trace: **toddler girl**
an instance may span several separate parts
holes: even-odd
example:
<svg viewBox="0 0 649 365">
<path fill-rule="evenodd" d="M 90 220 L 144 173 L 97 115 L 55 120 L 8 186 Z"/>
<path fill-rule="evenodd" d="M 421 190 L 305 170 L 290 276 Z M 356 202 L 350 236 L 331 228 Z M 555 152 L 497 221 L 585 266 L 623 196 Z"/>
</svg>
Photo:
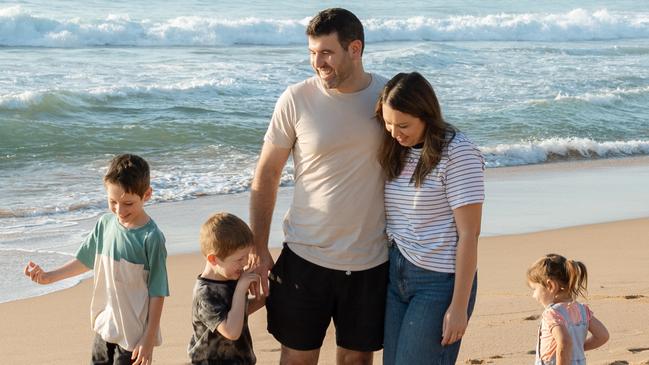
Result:
<svg viewBox="0 0 649 365">
<path fill-rule="evenodd" d="M 559 254 L 549 254 L 535 262 L 527 271 L 527 278 L 529 285 L 533 290 L 533 297 L 546 308 L 543 312 L 537 340 L 535 365 L 577 365 L 586 364 L 584 351 L 594 349 L 606 343 L 609 337 L 607 329 L 593 314 L 587 305 L 576 302 L 577 295 L 585 296 L 587 284 L 587 273 L 585 265 L 578 261 L 569 260 Z M 589 331 L 592 336 L 587 336 Z"/>
</svg>

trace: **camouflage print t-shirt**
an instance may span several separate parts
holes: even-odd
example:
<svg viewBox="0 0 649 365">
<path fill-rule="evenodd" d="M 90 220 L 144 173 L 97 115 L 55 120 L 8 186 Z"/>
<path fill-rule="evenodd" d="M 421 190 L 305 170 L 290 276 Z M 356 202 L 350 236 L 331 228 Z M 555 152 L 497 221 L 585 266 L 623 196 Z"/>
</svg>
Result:
<svg viewBox="0 0 649 365">
<path fill-rule="evenodd" d="M 199 276 L 194 288 L 192 308 L 192 314 L 193 334 L 188 347 L 188 354 L 193 364 L 208 365 L 212 364 L 235 365 L 251 365 L 256 363 L 256 358 L 253 351 L 251 335 L 248 328 L 247 314 L 244 318 L 243 330 L 239 339 L 233 341 L 226 338 L 217 331 L 218 325 L 226 319 L 231 307 L 233 295 L 238 281 L 233 280 L 225 281 L 217 281 L 203 278 Z"/>
</svg>

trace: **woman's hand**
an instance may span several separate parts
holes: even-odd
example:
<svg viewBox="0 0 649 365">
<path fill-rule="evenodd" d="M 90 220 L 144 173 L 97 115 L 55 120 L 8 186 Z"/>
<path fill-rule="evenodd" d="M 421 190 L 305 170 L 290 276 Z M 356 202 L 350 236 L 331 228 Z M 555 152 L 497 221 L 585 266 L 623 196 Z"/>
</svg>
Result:
<svg viewBox="0 0 649 365">
<path fill-rule="evenodd" d="M 452 304 L 446 312 L 443 320 L 442 337 L 441 345 L 446 346 L 456 342 L 462 338 L 468 325 L 468 317 L 466 308 L 454 308 Z"/>
</svg>

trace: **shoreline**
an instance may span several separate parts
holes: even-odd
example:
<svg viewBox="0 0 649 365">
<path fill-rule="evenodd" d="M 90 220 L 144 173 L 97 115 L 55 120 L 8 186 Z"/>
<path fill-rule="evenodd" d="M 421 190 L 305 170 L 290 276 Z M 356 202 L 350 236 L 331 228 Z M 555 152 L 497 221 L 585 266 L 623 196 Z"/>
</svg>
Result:
<svg viewBox="0 0 649 365">
<path fill-rule="evenodd" d="M 486 169 L 486 199 L 484 203 L 482 237 L 530 233 L 553 229 L 649 217 L 649 193 L 645 187 L 649 185 L 649 155 L 634 158 L 573 161 Z M 229 195 L 208 196 L 186 201 L 162 203 L 148 206 L 147 210 L 166 234 L 169 253 L 187 253 L 197 251 L 197 238 L 200 225 L 211 213 L 227 209 L 249 223 L 249 192 Z M 292 187 L 284 187 L 279 189 L 270 232 L 269 247 L 280 247 L 283 239 L 282 221 L 292 199 Z"/>
<path fill-rule="evenodd" d="M 645 187 L 649 185 L 649 157 L 643 156 L 635 158 L 569 161 L 546 164 L 486 169 L 486 198 L 484 206 L 482 236 L 497 236 L 538 232 L 555 229 L 649 217 L 649 193 Z"/>
<path fill-rule="evenodd" d="M 492 170 L 496 171 L 519 170 L 529 169 L 532 170 L 556 170 L 576 168 L 611 167 L 617 167 L 640 166 L 649 164 L 649 155 L 630 155 L 632 156 L 603 158 L 587 159 L 562 160 L 539 163 L 510 166 L 491 167 L 487 168 L 487 171 Z"/>
<path fill-rule="evenodd" d="M 589 294 L 587 302 L 600 320 L 605 323 L 611 333 L 611 340 L 601 348 L 587 353 L 589 364 L 608 364 L 623 360 L 631 364 L 641 364 L 649 360 L 649 350 L 633 352 L 629 349 L 644 348 L 649 342 L 649 331 L 642 323 L 649 323 L 649 267 L 649 217 L 609 223 L 595 224 L 517 235 L 482 237 L 479 246 L 479 280 L 477 304 L 463 343 L 458 364 L 472 360 L 499 365 L 516 365 L 533 362 L 533 356 L 527 353 L 533 349 L 538 321 L 525 319 L 541 313 L 542 307 L 532 299 L 524 278 L 525 270 L 535 259 L 548 252 L 557 252 L 586 263 L 589 273 Z M 54 364 L 82 363 L 88 360 L 93 335 L 89 327 L 89 310 L 92 281 L 86 280 L 79 285 L 43 296 L 0 304 L 0 312 L 6 323 L 0 327 L 0 336 L 6 340 L 0 346 L 5 363 L 20 363 L 28 352 L 33 361 Z M 154 351 L 155 364 L 187 364 L 186 348 L 191 332 L 191 294 L 195 278 L 202 269 L 204 261 L 199 253 L 172 254 L 168 259 L 171 295 L 166 301 L 162 319 L 163 345 Z M 250 327 L 259 364 L 275 364 L 279 358 L 279 345 L 266 331 L 264 310 L 250 316 Z M 331 325 L 320 356 L 320 364 L 334 364 L 335 354 L 333 329 Z M 374 364 L 381 364 L 381 352 L 376 352 Z M 611 250 L 621 247 L 614 256 Z M 274 257 L 280 249 L 273 249 Z"/>
<path fill-rule="evenodd" d="M 486 169 L 486 196 L 483 215 L 482 237 L 505 236 L 601 223 L 649 217 L 649 193 L 645 187 L 649 185 L 649 155 L 632 158 L 560 162 L 548 164 L 493 168 Z M 145 208 L 163 231 L 167 239 L 167 249 L 170 256 L 180 254 L 198 252 L 198 234 L 201 224 L 211 214 L 218 211 L 229 211 L 248 222 L 249 192 L 235 194 L 206 196 L 190 200 L 149 204 Z M 16 282 L 20 284 L 5 288 L 7 293 L 19 293 L 19 295 L 6 295 L 0 302 L 7 302 L 42 295 L 76 285 L 75 278 L 59 287 L 31 288 L 21 284 L 23 262 L 19 258 L 10 260 L 17 266 L 9 272 L 6 283 Z M 284 187 L 279 190 L 270 233 L 269 247 L 280 247 L 283 239 L 282 220 L 292 198 L 292 187 Z M 98 217 L 75 221 L 75 225 L 65 228 L 76 231 L 91 231 Z M 66 246 L 72 255 L 81 240 L 77 244 L 67 239 Z"/>
</svg>

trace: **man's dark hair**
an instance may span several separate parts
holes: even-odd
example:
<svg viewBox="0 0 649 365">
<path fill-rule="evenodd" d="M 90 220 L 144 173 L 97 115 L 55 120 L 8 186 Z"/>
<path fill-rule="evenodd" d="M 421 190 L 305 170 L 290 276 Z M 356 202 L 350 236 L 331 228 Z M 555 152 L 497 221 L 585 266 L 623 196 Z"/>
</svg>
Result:
<svg viewBox="0 0 649 365">
<path fill-rule="evenodd" d="M 345 9 L 339 8 L 330 8 L 322 11 L 312 18 L 307 27 L 306 32 L 307 36 L 316 37 L 324 36 L 333 33 L 337 33 L 339 44 L 346 50 L 351 42 L 355 40 L 360 40 L 362 44 L 361 55 L 364 48 L 364 33 L 363 26 L 359 19 L 351 12 Z"/>
</svg>

